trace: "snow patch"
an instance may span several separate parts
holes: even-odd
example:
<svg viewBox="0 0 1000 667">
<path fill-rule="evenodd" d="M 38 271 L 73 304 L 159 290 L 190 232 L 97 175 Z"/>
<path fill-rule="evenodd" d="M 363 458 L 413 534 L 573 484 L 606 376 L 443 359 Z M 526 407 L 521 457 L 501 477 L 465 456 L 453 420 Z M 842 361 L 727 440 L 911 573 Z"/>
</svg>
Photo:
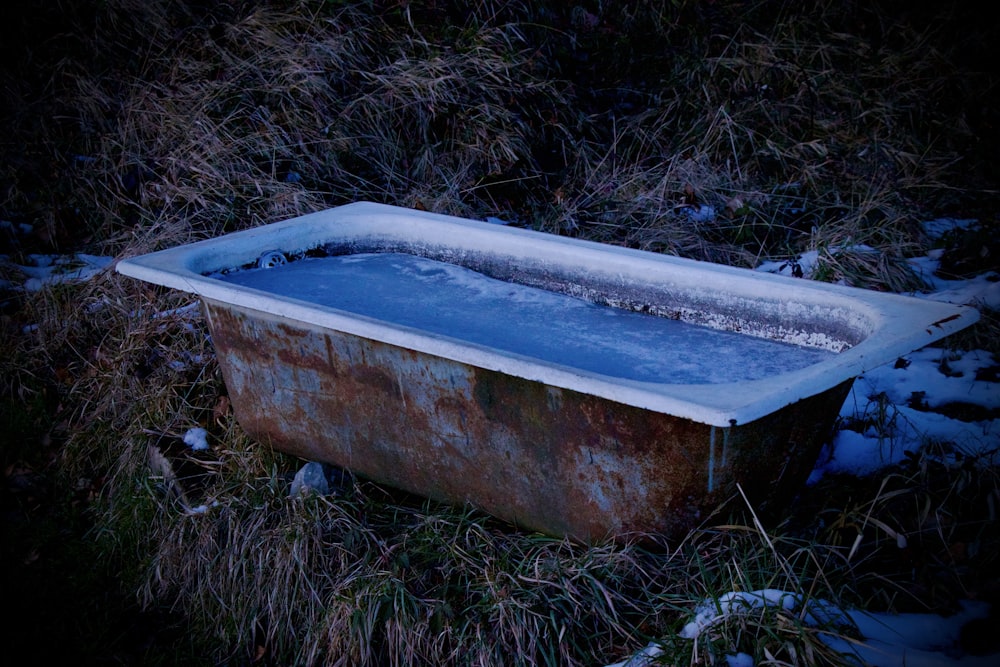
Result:
<svg viewBox="0 0 1000 667">
<path fill-rule="evenodd" d="M 87 280 L 99 274 L 113 263 L 115 258 L 91 255 L 83 252 L 65 256 L 33 254 L 28 256 L 31 264 L 18 264 L 11 261 L 8 256 L 0 256 L 0 267 L 6 268 L 21 275 L 23 279 L 19 284 L 8 281 L 6 289 L 18 289 L 30 292 L 37 292 L 48 286 L 64 283 Z"/>
<path fill-rule="evenodd" d="M 207 433 L 206 429 L 200 427 L 196 427 L 188 430 L 183 437 L 183 442 L 193 450 L 199 451 L 209 449 L 207 438 Z"/>
</svg>

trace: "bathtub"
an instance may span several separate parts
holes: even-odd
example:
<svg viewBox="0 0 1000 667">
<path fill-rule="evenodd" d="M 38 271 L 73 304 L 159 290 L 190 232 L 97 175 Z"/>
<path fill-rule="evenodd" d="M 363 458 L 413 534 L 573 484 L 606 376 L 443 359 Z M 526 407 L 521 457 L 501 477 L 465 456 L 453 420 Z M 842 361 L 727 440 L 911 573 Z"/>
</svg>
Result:
<svg viewBox="0 0 1000 667">
<path fill-rule="evenodd" d="M 331 463 L 375 481 L 447 503 L 469 504 L 522 528 L 587 542 L 653 532 L 674 536 L 691 529 L 739 488 L 758 509 L 789 501 L 810 473 L 856 376 L 973 324 L 979 314 L 972 308 L 768 274 L 375 203 L 359 202 L 118 262 L 121 274 L 199 296 L 237 421 L 256 440 L 303 459 Z"/>
</svg>

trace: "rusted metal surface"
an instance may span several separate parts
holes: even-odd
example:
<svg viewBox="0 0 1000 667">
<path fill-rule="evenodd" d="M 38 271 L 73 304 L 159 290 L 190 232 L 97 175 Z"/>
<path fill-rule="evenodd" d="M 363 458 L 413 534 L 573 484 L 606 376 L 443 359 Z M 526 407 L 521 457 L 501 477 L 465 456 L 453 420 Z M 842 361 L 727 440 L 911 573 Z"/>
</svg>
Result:
<svg viewBox="0 0 1000 667">
<path fill-rule="evenodd" d="M 523 528 L 588 542 L 638 531 L 677 535 L 698 524 L 707 512 L 734 493 L 738 482 L 754 503 L 782 498 L 804 482 L 850 387 L 851 380 L 748 424 L 725 428 L 713 427 L 366 339 L 296 323 L 259 312 L 205 300 L 212 335 L 238 422 L 251 436 L 283 452 L 340 466 L 367 478 L 445 502 L 468 503 Z"/>
</svg>

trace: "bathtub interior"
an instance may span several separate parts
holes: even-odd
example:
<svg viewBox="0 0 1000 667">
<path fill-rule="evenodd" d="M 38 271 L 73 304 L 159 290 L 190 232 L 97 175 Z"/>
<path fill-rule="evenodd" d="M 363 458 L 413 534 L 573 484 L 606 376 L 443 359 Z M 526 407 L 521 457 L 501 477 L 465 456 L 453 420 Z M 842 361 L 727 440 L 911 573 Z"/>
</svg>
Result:
<svg viewBox="0 0 1000 667">
<path fill-rule="evenodd" d="M 761 286 L 744 274 L 722 275 L 702 271 L 704 263 L 694 262 L 678 267 L 651 262 L 641 255 L 621 257 L 607 252 L 607 247 L 595 249 L 583 246 L 568 254 L 557 244 L 549 245 L 543 234 L 531 244 L 512 247 L 468 233 L 487 230 L 466 229 L 464 235 L 441 241 L 430 235 L 417 239 L 402 230 L 387 235 L 364 230 L 339 229 L 337 238 L 302 249 L 270 249 L 240 264 L 201 272 L 208 278 L 220 278 L 231 272 L 258 268 L 266 261 L 292 262 L 307 258 L 386 253 L 407 254 L 462 267 L 496 280 L 532 287 L 601 305 L 740 334 L 839 353 L 860 343 L 875 330 L 875 319 L 869 309 L 860 304 L 820 293 L 801 297 L 770 285 Z"/>
</svg>

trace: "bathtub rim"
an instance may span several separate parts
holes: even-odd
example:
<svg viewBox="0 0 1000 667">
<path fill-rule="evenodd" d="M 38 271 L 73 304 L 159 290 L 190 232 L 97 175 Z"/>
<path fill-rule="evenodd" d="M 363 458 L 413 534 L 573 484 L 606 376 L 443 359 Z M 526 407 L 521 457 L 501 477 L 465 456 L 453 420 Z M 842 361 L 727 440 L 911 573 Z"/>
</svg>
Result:
<svg viewBox="0 0 1000 667">
<path fill-rule="evenodd" d="M 267 317 L 288 318 L 318 330 L 331 329 L 569 390 L 589 393 L 618 402 L 720 427 L 748 423 L 936 341 L 975 322 L 980 315 L 975 308 L 906 296 L 805 280 L 444 215 L 368 202 L 358 202 L 118 261 L 115 269 L 123 275 L 189 293 L 222 305 L 233 304 Z M 619 269 L 637 276 L 642 270 L 658 272 L 665 279 L 698 286 L 706 292 L 721 289 L 749 298 L 794 300 L 820 307 L 847 308 L 858 318 L 855 325 L 869 329 L 862 341 L 830 358 L 801 369 L 753 381 L 710 384 L 676 384 L 639 382 L 585 371 L 359 315 L 229 283 L 205 274 L 247 264 L 271 249 L 296 254 L 338 240 L 347 232 L 408 239 L 417 244 L 440 243 L 491 251 L 540 253 L 564 264 L 585 261 L 607 274 Z"/>
</svg>

